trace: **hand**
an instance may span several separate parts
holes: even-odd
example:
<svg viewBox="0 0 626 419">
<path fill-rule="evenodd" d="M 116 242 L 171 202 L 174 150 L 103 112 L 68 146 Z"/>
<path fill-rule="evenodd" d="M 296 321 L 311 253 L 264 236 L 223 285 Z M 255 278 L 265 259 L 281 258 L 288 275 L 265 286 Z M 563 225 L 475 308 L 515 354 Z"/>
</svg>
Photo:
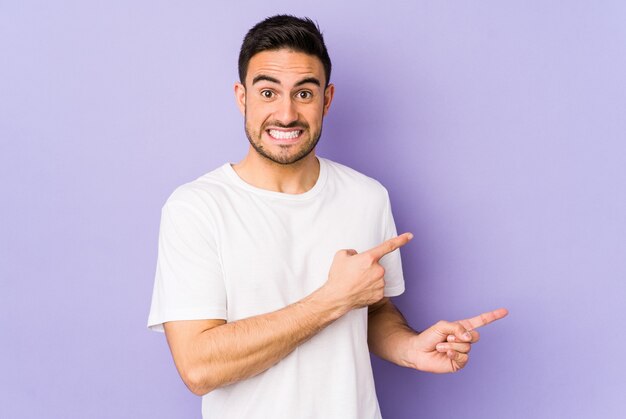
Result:
<svg viewBox="0 0 626 419">
<path fill-rule="evenodd" d="M 427 372 L 440 373 L 456 372 L 464 367 L 468 363 L 471 345 L 479 340 L 479 334 L 475 329 L 491 323 L 504 317 L 508 314 L 508 310 L 501 308 L 490 312 L 487 312 L 475 317 L 454 322 L 440 321 L 423 332 L 412 337 L 407 356 L 407 364 L 416 369 Z"/>
<path fill-rule="evenodd" d="M 368 306 L 381 300 L 384 295 L 384 277 L 385 271 L 379 262 L 383 256 L 394 251 L 409 242 L 414 236 L 410 233 L 404 233 L 360 254 L 353 249 L 341 250 L 336 253 L 329 271 L 328 279 L 324 286 L 332 298 L 339 300 L 339 305 L 344 307 L 348 310 Z"/>
</svg>

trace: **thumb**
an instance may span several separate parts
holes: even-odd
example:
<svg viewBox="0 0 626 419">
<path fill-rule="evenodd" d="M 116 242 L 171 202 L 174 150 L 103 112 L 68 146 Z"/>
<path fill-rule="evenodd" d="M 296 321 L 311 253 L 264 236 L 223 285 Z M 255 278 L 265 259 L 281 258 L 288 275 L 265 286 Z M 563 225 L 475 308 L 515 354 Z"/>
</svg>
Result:
<svg viewBox="0 0 626 419">
<path fill-rule="evenodd" d="M 464 326 L 457 322 L 440 321 L 434 326 L 439 328 L 440 331 L 446 333 L 447 335 L 451 335 L 455 337 L 454 341 L 459 342 L 471 342 L 473 337 L 470 331 L 467 330 Z"/>
<path fill-rule="evenodd" d="M 446 342 L 449 335 L 455 336 L 455 341 L 460 342 L 470 342 L 472 338 L 471 334 L 461 325 L 458 323 L 443 321 L 439 321 L 434 325 L 422 332 L 422 339 L 424 339 L 428 346 L 434 347 L 437 343 Z"/>
<path fill-rule="evenodd" d="M 448 331 L 448 335 L 447 340 L 450 342 L 454 341 L 455 342 L 471 342 L 473 338 L 472 333 L 459 323 L 455 322 L 439 322 L 440 323 L 444 323 L 444 328 Z M 454 339 L 450 339 L 453 335 Z"/>
</svg>

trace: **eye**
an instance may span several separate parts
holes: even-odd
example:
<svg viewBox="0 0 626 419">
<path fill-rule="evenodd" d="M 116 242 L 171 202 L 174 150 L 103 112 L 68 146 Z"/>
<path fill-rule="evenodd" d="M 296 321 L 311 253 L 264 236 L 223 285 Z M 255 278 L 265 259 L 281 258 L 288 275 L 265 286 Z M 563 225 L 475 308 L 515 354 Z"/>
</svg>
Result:
<svg viewBox="0 0 626 419">
<path fill-rule="evenodd" d="M 313 96 L 311 92 L 309 91 L 301 91 L 297 93 L 297 97 L 300 99 L 304 100 L 308 100 L 312 98 Z"/>
<path fill-rule="evenodd" d="M 274 93 L 270 90 L 263 90 L 260 92 L 262 97 L 266 99 L 271 99 L 274 95 Z"/>
</svg>

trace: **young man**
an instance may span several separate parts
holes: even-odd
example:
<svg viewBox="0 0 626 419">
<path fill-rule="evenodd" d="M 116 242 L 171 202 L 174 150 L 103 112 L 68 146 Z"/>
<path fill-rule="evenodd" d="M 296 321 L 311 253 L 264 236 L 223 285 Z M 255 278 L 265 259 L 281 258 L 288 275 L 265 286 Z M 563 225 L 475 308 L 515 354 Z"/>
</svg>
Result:
<svg viewBox="0 0 626 419">
<path fill-rule="evenodd" d="M 330 82 L 331 64 L 321 33 L 313 21 L 287 16 L 273 16 L 254 26 L 244 38 L 239 61 L 240 82 L 235 85 L 236 100 L 245 119 L 245 131 L 250 143 L 248 155 L 238 164 L 227 164 L 177 189 L 163 206 L 158 262 L 149 327 L 165 331 L 178 372 L 191 391 L 203 397 L 203 418 L 380 418 L 368 351 L 399 365 L 431 372 L 453 372 L 465 366 L 471 344 L 479 340 L 475 328 L 503 317 L 507 311 L 502 309 L 458 322 L 440 322 L 420 334 L 411 329 L 388 298 L 403 293 L 404 285 L 399 251 L 413 236 L 407 233 L 397 236 L 387 192 L 378 182 L 346 167 L 315 155 L 315 147 L 321 135 L 322 123 L 333 99 L 334 87 Z"/>
</svg>

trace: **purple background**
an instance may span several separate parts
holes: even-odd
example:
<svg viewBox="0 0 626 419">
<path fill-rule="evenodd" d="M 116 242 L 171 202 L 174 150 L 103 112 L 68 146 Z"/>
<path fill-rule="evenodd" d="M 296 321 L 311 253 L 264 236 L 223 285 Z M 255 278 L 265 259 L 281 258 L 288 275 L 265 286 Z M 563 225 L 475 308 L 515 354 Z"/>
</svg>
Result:
<svg viewBox="0 0 626 419">
<path fill-rule="evenodd" d="M 507 319 L 485 328 L 468 367 L 458 374 L 438 376 L 411 371 L 374 359 L 378 395 L 385 418 L 624 418 L 626 408 L 617 398 L 625 393 L 624 337 L 626 284 L 626 4 L 616 1 L 356 2 L 318 1 L 299 7 L 293 1 L 249 2 L 56 2 L 0 1 L 0 257 L 0 418 L 200 418 L 200 400 L 187 391 L 178 377 L 163 336 L 146 330 L 155 267 L 160 209 L 172 189 L 228 161 L 239 161 L 248 148 L 233 94 L 238 48 L 246 30 L 263 17 L 280 12 L 311 16 L 321 24 L 333 61 L 337 93 L 317 152 L 375 177 L 389 188 L 399 231 L 412 231 L 417 237 L 403 252 L 407 291 L 395 301 L 415 328 L 424 328 L 440 319 L 454 320 L 504 305 L 512 312 Z"/>
</svg>

